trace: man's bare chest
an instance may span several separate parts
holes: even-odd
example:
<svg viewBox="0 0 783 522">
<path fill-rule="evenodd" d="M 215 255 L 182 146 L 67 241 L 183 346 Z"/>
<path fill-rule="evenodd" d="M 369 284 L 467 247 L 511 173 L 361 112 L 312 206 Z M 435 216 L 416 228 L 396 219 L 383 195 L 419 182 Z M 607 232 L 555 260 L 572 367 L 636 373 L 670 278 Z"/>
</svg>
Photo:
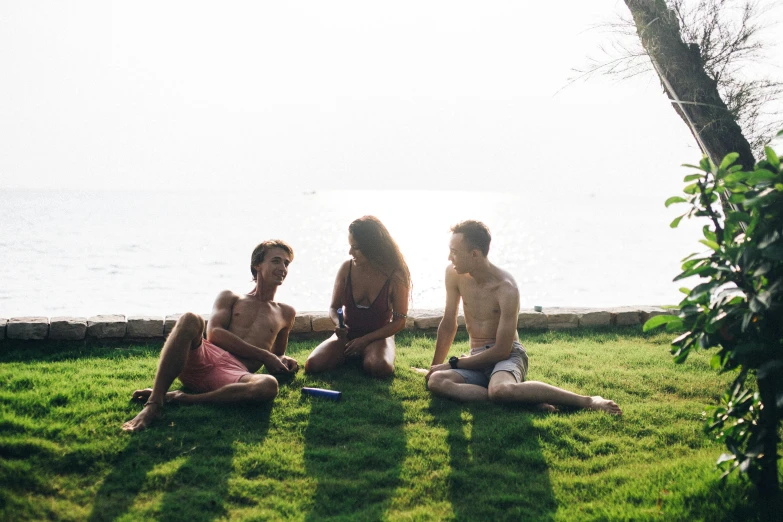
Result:
<svg viewBox="0 0 783 522">
<path fill-rule="evenodd" d="M 497 288 L 489 287 L 484 287 L 474 284 L 466 284 L 461 290 L 463 309 L 466 314 L 478 319 L 488 319 L 500 316 L 500 306 L 497 294 Z"/>
<path fill-rule="evenodd" d="M 232 311 L 232 315 L 229 330 L 233 333 L 246 340 L 250 337 L 274 338 L 280 330 L 284 328 L 285 322 L 279 307 L 271 306 L 267 303 L 256 303 L 239 301 L 235 305 Z"/>
</svg>

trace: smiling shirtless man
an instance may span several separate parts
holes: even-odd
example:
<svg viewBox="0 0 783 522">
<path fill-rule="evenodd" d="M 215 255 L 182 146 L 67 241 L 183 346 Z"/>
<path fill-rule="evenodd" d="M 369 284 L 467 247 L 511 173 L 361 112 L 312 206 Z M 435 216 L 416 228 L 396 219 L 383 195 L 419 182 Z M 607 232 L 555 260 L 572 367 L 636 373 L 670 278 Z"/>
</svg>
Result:
<svg viewBox="0 0 783 522">
<path fill-rule="evenodd" d="M 254 374 L 264 365 L 270 374 L 291 374 L 298 370 L 297 361 L 285 355 L 289 333 L 294 323 L 296 313 L 293 307 L 274 301 L 277 288 L 283 283 L 294 255 L 292 248 L 282 240 L 270 240 L 259 244 L 252 253 L 250 267 L 256 286 L 249 294 L 241 296 L 227 290 L 220 293 L 216 298 L 208 324 L 197 314 L 187 312 L 177 322 L 162 349 L 153 388 L 134 391 L 132 399 L 146 401 L 142 410 L 135 418 L 123 424 L 122 429 L 130 432 L 144 430 L 160 415 L 164 402 L 189 404 L 202 403 L 263 402 L 273 399 L 278 394 L 278 382 L 272 375 Z M 194 394 L 168 390 L 177 376 L 187 388 L 200 393 Z"/>
<path fill-rule="evenodd" d="M 429 389 L 436 395 L 463 401 L 476 401 L 489 400 L 497 402 L 526 403 L 553 412 L 556 405 L 601 410 L 618 416 L 622 412 L 616 403 L 598 396 L 582 396 L 542 382 L 526 381 L 528 358 L 524 347 L 520 344 L 517 332 L 517 321 L 519 310 L 519 292 L 513 277 L 507 272 L 493 265 L 487 258 L 491 237 L 488 228 L 483 223 L 471 220 L 462 222 L 452 227 L 449 260 L 451 264 L 446 270 L 445 280 L 447 296 L 444 316 L 438 328 L 435 352 L 430 370 L 426 376 Z M 471 346 L 470 355 L 459 358 L 451 357 L 448 363 L 443 363 L 456 334 L 458 309 L 461 298 Z"/>
</svg>

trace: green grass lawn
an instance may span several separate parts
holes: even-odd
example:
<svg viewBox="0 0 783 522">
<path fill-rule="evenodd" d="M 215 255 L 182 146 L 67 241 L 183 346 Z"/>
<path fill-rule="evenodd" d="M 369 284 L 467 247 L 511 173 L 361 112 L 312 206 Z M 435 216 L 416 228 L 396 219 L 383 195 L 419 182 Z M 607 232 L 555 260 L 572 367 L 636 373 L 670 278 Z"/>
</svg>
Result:
<svg viewBox="0 0 783 522">
<path fill-rule="evenodd" d="M 521 333 L 531 359 L 528 379 L 545 381 L 582 394 L 599 394 L 617 401 L 625 411 L 621 419 L 588 410 L 549 414 L 487 403 L 465 405 L 429 396 L 421 376 L 407 370 L 411 365 L 428 366 L 434 347 L 433 336 L 399 335 L 395 377 L 381 382 L 365 377 L 356 365 L 315 378 L 301 374 L 281 384 L 279 397 L 270 405 L 170 406 L 154 428 L 132 436 L 119 430 L 141 407 L 128 401 L 132 390 L 151 385 L 160 345 L 111 346 L 100 344 L 33 345 L 8 341 L 0 345 L 0 520 L 273 520 L 698 520 L 756 520 L 754 489 L 735 477 L 723 484 L 713 464 L 724 448 L 703 435 L 701 414 L 706 405 L 713 404 L 732 376 L 718 375 L 708 367 L 708 354 L 698 353 L 682 366 L 672 363 L 668 335 L 644 335 L 637 329 Z M 302 385 L 342 390 L 340 403 L 301 395 Z M 315 341 L 292 342 L 288 353 L 303 364 Z M 461 333 L 451 353 L 467 352 L 466 337 Z"/>
</svg>

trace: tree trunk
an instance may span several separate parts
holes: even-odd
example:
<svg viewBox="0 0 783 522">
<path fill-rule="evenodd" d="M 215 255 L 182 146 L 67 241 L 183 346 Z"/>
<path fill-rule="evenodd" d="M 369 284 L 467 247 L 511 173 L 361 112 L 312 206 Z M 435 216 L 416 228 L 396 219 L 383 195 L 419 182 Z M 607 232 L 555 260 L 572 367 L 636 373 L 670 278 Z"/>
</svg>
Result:
<svg viewBox="0 0 783 522">
<path fill-rule="evenodd" d="M 624 0 L 632 15 L 643 47 L 651 59 L 675 110 L 686 123 L 705 154 L 718 164 L 729 152 L 737 152 L 745 170 L 751 170 L 755 162 L 751 146 L 743 134 L 741 128 L 721 98 L 715 81 L 705 72 L 698 47 L 694 44 L 685 44 L 682 40 L 677 15 L 667 7 L 665 0 Z"/>
</svg>

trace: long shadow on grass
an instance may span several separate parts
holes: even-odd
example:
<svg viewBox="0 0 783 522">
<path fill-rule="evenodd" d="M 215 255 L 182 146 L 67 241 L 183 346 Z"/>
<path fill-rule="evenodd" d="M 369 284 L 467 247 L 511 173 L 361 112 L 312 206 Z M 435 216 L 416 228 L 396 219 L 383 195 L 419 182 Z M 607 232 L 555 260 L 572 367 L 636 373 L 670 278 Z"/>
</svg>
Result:
<svg viewBox="0 0 783 522">
<path fill-rule="evenodd" d="M 549 478 L 548 468 L 540 448 L 532 419 L 537 414 L 521 408 L 500 406 L 490 403 L 476 403 L 464 405 L 448 400 L 433 397 L 429 407 L 435 419 L 447 432 L 447 441 L 450 453 L 449 497 L 457 520 L 550 520 L 557 507 Z"/>
<path fill-rule="evenodd" d="M 306 397 L 302 399 L 312 401 L 305 437 L 304 459 L 308 475 L 317 480 L 317 487 L 313 497 L 313 506 L 306 520 L 322 520 L 333 518 L 344 520 L 370 521 L 383 519 L 400 481 L 401 466 L 405 457 L 406 441 L 403 429 L 403 410 L 401 402 L 390 394 L 392 379 L 382 381 L 367 377 L 358 367 L 350 365 L 332 374 L 324 375 L 323 387 L 338 389 L 344 393 L 340 402 Z"/>
<path fill-rule="evenodd" d="M 111 465 L 112 469 L 97 494 L 89 521 L 113 520 L 122 517 L 132 520 L 137 509 L 144 512 L 144 517 L 193 522 L 211 521 L 229 515 L 224 506 L 236 443 L 252 445 L 258 444 L 266 437 L 272 403 L 259 405 L 201 406 L 169 406 L 164 418 L 152 428 L 138 434 L 128 435 L 128 443 Z"/>
</svg>

